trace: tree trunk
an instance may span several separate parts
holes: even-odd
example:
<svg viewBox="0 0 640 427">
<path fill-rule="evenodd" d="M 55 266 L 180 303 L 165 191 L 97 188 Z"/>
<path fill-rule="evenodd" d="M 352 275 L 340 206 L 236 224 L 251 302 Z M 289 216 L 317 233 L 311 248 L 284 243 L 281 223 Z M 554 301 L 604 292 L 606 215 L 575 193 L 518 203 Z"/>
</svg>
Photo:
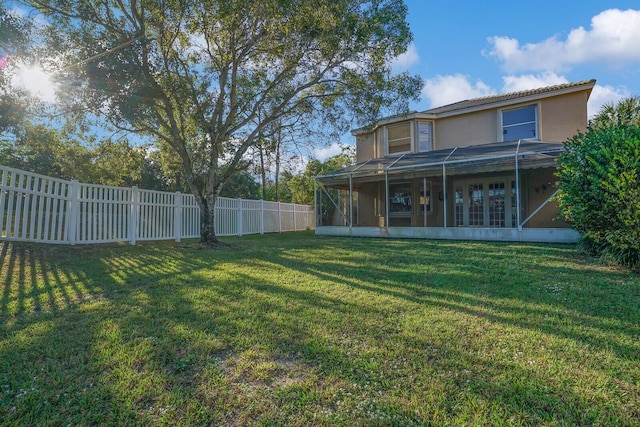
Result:
<svg viewBox="0 0 640 427">
<path fill-rule="evenodd" d="M 277 139 L 275 142 L 276 146 L 275 147 L 275 181 L 276 201 L 280 203 L 280 189 L 279 182 L 280 164 L 280 160 L 281 134 L 281 127 L 278 131 Z"/>
<path fill-rule="evenodd" d="M 280 202 L 280 198 L 279 173 L 279 156 L 276 157 L 275 176 L 275 190 L 276 194 L 275 196 L 276 202 Z"/>
<path fill-rule="evenodd" d="M 264 150 L 263 144 L 261 143 L 258 148 L 259 148 L 260 158 L 261 177 L 262 181 L 262 199 L 265 200 L 267 199 L 266 190 L 267 184 L 267 180 L 265 167 Z"/>
<path fill-rule="evenodd" d="M 210 169 L 207 174 L 205 185 L 205 193 L 203 197 L 203 202 L 200 206 L 201 214 L 201 243 L 207 244 L 208 246 L 212 246 L 218 243 L 215 227 L 215 218 L 216 214 L 215 209 L 219 191 L 219 186 L 216 186 L 216 170 L 215 166 L 210 166 Z"/>
<path fill-rule="evenodd" d="M 215 207 L 217 199 L 215 195 L 211 196 L 207 195 L 207 203 L 205 207 L 200 209 L 200 218 L 201 222 L 200 226 L 201 242 L 210 246 L 218 243 L 215 227 Z"/>
</svg>

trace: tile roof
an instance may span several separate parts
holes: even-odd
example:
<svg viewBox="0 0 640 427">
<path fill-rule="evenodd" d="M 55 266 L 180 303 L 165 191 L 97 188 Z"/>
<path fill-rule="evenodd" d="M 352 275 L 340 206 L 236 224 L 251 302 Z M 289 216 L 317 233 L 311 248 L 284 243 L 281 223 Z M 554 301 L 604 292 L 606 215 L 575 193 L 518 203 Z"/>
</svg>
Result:
<svg viewBox="0 0 640 427">
<path fill-rule="evenodd" d="M 596 79 L 591 79 L 577 82 L 573 82 L 528 90 L 495 95 L 466 100 L 426 110 L 421 113 L 436 114 L 448 113 L 471 108 L 507 101 L 516 100 L 519 98 L 542 95 L 549 93 L 570 89 L 577 89 L 584 86 L 584 89 L 590 89 L 595 85 Z"/>
</svg>

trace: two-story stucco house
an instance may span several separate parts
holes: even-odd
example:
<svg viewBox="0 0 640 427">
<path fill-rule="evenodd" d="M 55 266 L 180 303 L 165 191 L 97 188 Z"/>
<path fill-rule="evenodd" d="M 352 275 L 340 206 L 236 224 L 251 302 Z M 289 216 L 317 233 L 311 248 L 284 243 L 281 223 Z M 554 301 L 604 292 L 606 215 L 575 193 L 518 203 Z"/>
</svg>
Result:
<svg viewBox="0 0 640 427">
<path fill-rule="evenodd" d="M 343 196 L 330 201 L 339 209 L 331 224 L 316 223 L 316 235 L 333 235 L 565 242 L 575 241 L 580 236 L 558 217 L 557 206 L 554 202 L 556 159 L 563 150 L 563 142 L 574 135 L 587 130 L 587 102 L 596 80 L 590 80 L 467 100 L 429 110 L 381 120 L 373 127 L 351 131 L 356 138 L 356 165 L 317 178 L 316 205 L 330 194 L 325 188 L 338 188 Z"/>
</svg>

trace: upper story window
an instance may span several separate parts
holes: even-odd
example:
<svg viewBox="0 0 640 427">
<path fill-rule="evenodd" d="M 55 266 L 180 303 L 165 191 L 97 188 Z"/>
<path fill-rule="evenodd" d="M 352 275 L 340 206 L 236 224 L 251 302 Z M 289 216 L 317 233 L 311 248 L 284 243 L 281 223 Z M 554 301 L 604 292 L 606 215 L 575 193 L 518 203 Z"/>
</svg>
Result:
<svg viewBox="0 0 640 427">
<path fill-rule="evenodd" d="M 419 121 L 417 124 L 417 130 L 418 139 L 417 144 L 419 152 L 425 152 L 433 150 L 433 122 L 425 122 Z"/>
<path fill-rule="evenodd" d="M 536 104 L 520 108 L 507 110 L 502 110 L 502 141 L 516 141 L 522 139 L 538 139 L 538 127 L 537 106 Z"/>
<path fill-rule="evenodd" d="M 402 123 L 390 125 L 386 126 L 386 136 L 387 154 L 401 154 L 411 152 L 411 122 L 407 121 Z"/>
</svg>

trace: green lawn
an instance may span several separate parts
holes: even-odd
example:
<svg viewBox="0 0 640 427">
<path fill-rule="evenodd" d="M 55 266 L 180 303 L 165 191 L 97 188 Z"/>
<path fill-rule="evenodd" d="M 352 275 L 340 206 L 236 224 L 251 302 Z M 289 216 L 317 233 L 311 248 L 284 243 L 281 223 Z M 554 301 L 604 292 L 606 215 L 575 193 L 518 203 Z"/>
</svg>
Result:
<svg viewBox="0 0 640 427">
<path fill-rule="evenodd" d="M 311 232 L 223 239 L 230 246 L 206 251 L 193 242 L 75 247 L 0 243 L 0 424 L 11 425 L 376 425 L 638 425 L 640 418 L 640 276 L 603 267 L 577 255 L 572 247 L 526 244 L 332 238 L 314 237 Z"/>
</svg>

